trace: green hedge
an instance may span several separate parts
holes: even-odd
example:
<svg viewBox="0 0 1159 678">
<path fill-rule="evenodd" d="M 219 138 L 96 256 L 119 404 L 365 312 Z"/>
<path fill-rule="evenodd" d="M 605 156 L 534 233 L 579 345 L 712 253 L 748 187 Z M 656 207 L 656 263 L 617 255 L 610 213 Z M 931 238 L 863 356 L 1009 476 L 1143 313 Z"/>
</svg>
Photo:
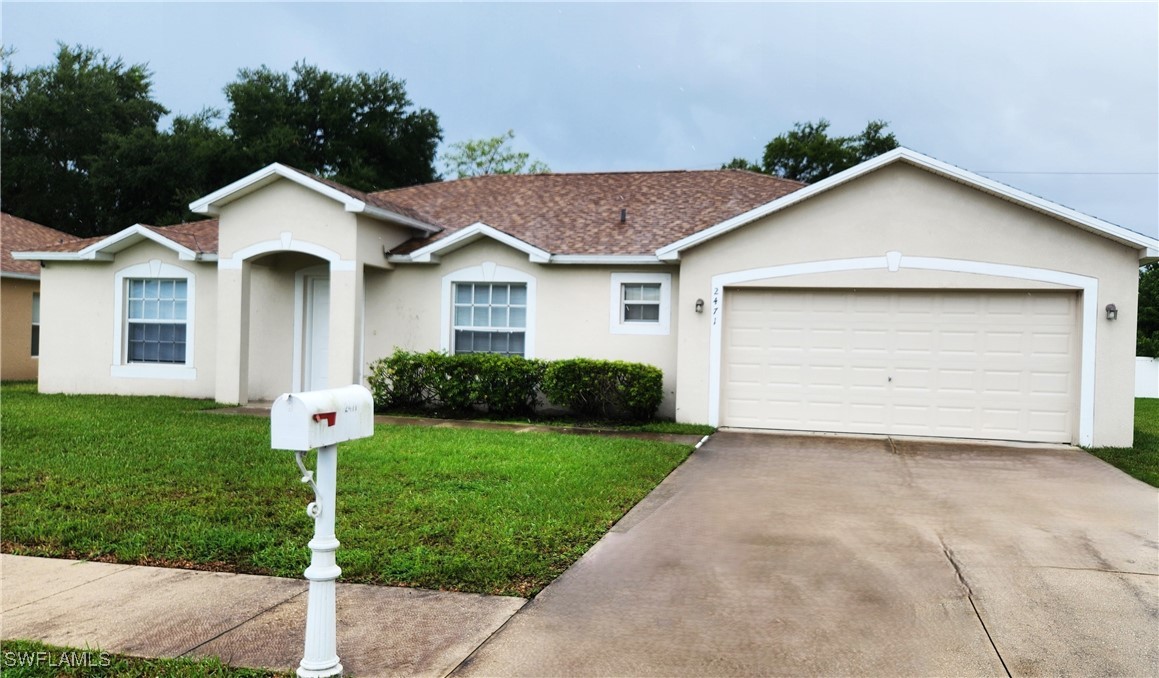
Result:
<svg viewBox="0 0 1159 678">
<path fill-rule="evenodd" d="M 448 355 L 436 352 L 419 353 L 397 350 L 392 355 L 371 363 L 369 381 L 376 408 L 426 409 L 447 414 L 461 414 L 478 408 L 497 414 L 523 415 L 533 413 L 542 394 L 550 404 L 568 409 L 579 415 L 604 419 L 647 420 L 653 418 L 663 398 L 661 369 L 645 364 L 583 359 L 545 361 L 488 354 Z"/>
</svg>

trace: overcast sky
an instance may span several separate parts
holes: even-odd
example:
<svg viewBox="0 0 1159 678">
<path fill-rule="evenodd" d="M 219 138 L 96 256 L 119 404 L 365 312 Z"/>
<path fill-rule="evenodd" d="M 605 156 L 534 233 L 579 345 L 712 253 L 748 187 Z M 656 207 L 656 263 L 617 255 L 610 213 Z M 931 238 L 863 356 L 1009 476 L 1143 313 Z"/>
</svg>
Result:
<svg viewBox="0 0 1159 678">
<path fill-rule="evenodd" d="M 12 61 L 19 67 L 49 63 L 59 41 L 95 47 L 131 63 L 147 63 L 154 75 L 155 97 L 175 114 L 227 106 L 221 89 L 245 66 L 288 70 L 299 59 L 339 73 L 384 70 L 405 81 L 412 101 L 439 114 L 446 143 L 516 131 L 517 146 L 559 171 L 581 171 L 715 168 L 735 156 L 758 160 L 767 141 L 799 121 L 829 118 L 836 134 L 856 134 L 869 119 L 884 118 L 903 145 L 1137 231 L 1159 236 L 1159 3 L 1019 4 L 686 4 L 83 3 L 3 2 L 1 6 L 3 43 L 18 50 Z"/>
</svg>

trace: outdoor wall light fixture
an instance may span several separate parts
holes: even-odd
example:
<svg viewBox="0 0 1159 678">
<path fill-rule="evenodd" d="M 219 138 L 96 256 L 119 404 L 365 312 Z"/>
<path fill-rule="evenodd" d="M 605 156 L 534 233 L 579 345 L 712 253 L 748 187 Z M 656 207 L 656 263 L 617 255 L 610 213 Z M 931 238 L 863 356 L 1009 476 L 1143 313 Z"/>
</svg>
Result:
<svg viewBox="0 0 1159 678">
<path fill-rule="evenodd" d="M 1118 309 L 1114 303 L 1106 305 L 1106 316 L 1108 320 L 1116 320 L 1117 318 Z"/>
<path fill-rule="evenodd" d="M 704 308 L 704 300 L 698 298 L 695 303 L 695 313 L 702 313 Z"/>
</svg>

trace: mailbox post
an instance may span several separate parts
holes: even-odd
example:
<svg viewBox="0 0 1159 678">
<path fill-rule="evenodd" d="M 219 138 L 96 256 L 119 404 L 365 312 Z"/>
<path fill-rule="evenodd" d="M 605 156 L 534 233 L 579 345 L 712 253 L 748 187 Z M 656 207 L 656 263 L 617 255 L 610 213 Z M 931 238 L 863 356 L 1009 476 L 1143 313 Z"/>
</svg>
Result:
<svg viewBox="0 0 1159 678">
<path fill-rule="evenodd" d="M 335 532 L 337 443 L 373 436 L 373 405 L 371 393 L 359 384 L 340 388 L 283 395 L 274 402 L 271 412 L 271 448 L 294 451 L 296 461 L 302 472 L 302 482 L 310 484 L 315 493 L 315 500 L 307 506 L 307 513 L 315 520 L 315 533 L 308 545 L 312 552 L 311 563 L 303 574 L 310 580 L 304 653 L 296 674 L 303 678 L 316 678 L 339 675 L 343 672 L 336 649 L 336 580 L 342 572 L 336 563 L 335 553 L 339 545 Z M 317 477 L 302 463 L 305 452 L 317 449 Z"/>
</svg>

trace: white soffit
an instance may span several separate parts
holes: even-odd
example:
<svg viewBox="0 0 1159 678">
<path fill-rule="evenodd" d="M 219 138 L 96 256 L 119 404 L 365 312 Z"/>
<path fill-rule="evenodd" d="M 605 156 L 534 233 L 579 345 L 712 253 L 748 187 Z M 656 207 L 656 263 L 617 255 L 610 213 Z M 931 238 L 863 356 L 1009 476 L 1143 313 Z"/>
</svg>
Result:
<svg viewBox="0 0 1159 678">
<path fill-rule="evenodd" d="M 1123 244 L 1140 250 L 1140 260 L 1146 262 L 1159 257 L 1159 240 L 1079 212 L 906 148 L 900 147 L 839 173 L 665 246 L 655 251 L 659 259 L 669 261 L 678 259 L 682 251 L 839 186 L 895 162 L 903 162 L 1007 200 Z"/>
</svg>

